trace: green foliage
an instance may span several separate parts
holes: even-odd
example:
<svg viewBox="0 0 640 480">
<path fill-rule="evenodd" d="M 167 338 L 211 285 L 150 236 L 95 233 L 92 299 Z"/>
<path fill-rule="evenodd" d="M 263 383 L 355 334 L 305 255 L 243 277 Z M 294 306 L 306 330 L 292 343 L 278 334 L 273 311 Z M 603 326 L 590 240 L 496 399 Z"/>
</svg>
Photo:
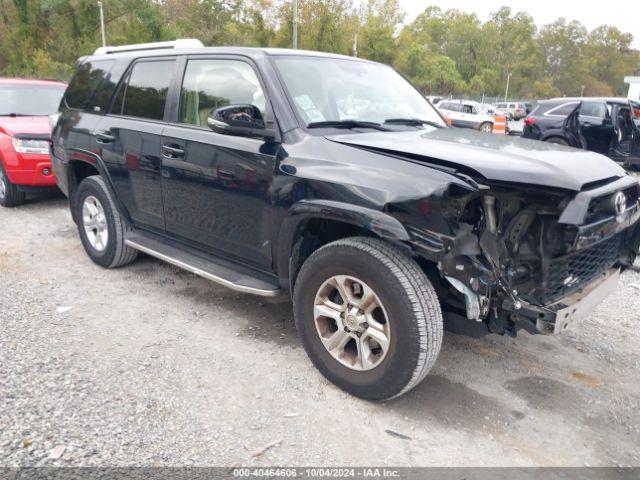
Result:
<svg viewBox="0 0 640 480">
<path fill-rule="evenodd" d="M 429 6 L 413 21 L 404 25 L 405 16 L 396 0 L 299 0 L 298 47 L 357 56 L 393 65 L 423 91 L 448 95 L 503 96 L 507 77 L 511 72 L 510 97 L 538 98 L 563 95 L 579 95 L 584 85 L 585 95 L 621 95 L 626 91 L 622 78 L 640 68 L 640 51 L 631 48 L 633 36 L 606 24 L 590 32 L 578 22 L 560 19 L 538 30 L 530 15 L 503 7 L 482 23 L 475 14 Z M 148 42 L 181 38 L 198 38 L 206 45 L 229 45 L 290 47 L 292 39 L 292 0 L 103 0 L 108 45 Z M 97 0 L 0 0 L 0 75 L 69 78 L 78 57 L 89 54 L 101 43 Z"/>
</svg>

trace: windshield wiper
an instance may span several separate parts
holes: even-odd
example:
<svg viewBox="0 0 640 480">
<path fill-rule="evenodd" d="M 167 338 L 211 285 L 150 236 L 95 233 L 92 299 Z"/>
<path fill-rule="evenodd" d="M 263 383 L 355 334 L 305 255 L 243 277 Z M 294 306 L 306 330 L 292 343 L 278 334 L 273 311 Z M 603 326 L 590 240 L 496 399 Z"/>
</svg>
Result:
<svg viewBox="0 0 640 480">
<path fill-rule="evenodd" d="M 395 124 L 402 125 L 419 126 L 426 125 L 431 126 L 437 128 L 444 128 L 444 125 L 434 121 L 420 119 L 418 118 L 392 118 L 384 120 L 384 124 Z"/>
<path fill-rule="evenodd" d="M 381 124 L 374 122 L 367 121 L 349 120 L 333 120 L 329 121 L 312 122 L 307 125 L 308 128 L 343 128 L 347 129 L 358 128 L 368 128 L 377 130 L 382 131 L 391 131 L 385 127 Z"/>
<path fill-rule="evenodd" d="M 11 112 L 13 113 L 0 113 L 0 116 L 19 117 L 26 116 L 31 116 L 31 115 L 19 113 L 15 113 Z"/>
</svg>

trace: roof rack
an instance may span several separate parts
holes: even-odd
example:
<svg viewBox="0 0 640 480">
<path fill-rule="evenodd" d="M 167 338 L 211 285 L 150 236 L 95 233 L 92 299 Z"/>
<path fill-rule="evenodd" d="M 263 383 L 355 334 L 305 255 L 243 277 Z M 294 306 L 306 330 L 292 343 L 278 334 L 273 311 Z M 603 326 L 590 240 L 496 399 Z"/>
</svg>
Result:
<svg viewBox="0 0 640 480">
<path fill-rule="evenodd" d="M 148 50 L 170 49 L 183 48 L 200 48 L 204 47 L 201 41 L 196 39 L 177 39 L 174 41 L 158 42 L 117 46 L 113 46 L 99 47 L 94 51 L 94 55 L 104 55 L 114 53 Z"/>
</svg>

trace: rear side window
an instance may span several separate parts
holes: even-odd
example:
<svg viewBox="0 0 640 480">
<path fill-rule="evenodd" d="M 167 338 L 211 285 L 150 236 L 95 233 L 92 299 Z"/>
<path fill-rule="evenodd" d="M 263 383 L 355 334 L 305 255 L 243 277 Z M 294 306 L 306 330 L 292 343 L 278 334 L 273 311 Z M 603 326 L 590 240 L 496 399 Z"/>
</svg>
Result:
<svg viewBox="0 0 640 480">
<path fill-rule="evenodd" d="M 114 60 L 104 60 L 102 61 L 89 61 L 84 63 L 79 66 L 67 89 L 64 99 L 66 106 L 73 109 L 82 110 L 89 108 L 90 102 L 94 93 L 105 78 L 114 64 Z"/>
<path fill-rule="evenodd" d="M 450 105 L 448 102 L 444 102 L 440 104 L 439 108 L 441 109 L 448 110 Z"/>
<path fill-rule="evenodd" d="M 170 84 L 173 76 L 175 60 L 164 60 L 162 61 L 151 61 L 139 62 L 134 65 L 128 77 L 121 87 L 115 101 L 112 113 L 155 120 L 163 120 L 165 104 Z"/>
<path fill-rule="evenodd" d="M 573 102 L 569 103 L 563 104 L 551 109 L 545 115 L 563 116 L 567 116 L 573 112 L 577 106 L 577 102 Z"/>
<path fill-rule="evenodd" d="M 583 102 L 580 108 L 580 115 L 593 117 L 600 118 L 605 118 L 607 113 L 607 109 L 605 103 L 601 102 Z"/>
</svg>

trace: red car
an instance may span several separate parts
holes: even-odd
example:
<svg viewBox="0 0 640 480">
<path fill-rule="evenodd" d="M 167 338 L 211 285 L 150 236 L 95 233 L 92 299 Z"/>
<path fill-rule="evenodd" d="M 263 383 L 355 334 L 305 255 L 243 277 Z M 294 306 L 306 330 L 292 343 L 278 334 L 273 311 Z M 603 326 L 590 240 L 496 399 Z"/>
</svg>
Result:
<svg viewBox="0 0 640 480">
<path fill-rule="evenodd" d="M 48 116 L 57 111 L 62 96 L 66 87 L 66 83 L 55 81 L 12 78 L 0 78 L 0 205 L 7 207 L 17 206 L 23 203 L 27 192 L 45 187 L 55 187 L 56 184 L 49 157 L 49 145 L 51 130 Z"/>
</svg>

